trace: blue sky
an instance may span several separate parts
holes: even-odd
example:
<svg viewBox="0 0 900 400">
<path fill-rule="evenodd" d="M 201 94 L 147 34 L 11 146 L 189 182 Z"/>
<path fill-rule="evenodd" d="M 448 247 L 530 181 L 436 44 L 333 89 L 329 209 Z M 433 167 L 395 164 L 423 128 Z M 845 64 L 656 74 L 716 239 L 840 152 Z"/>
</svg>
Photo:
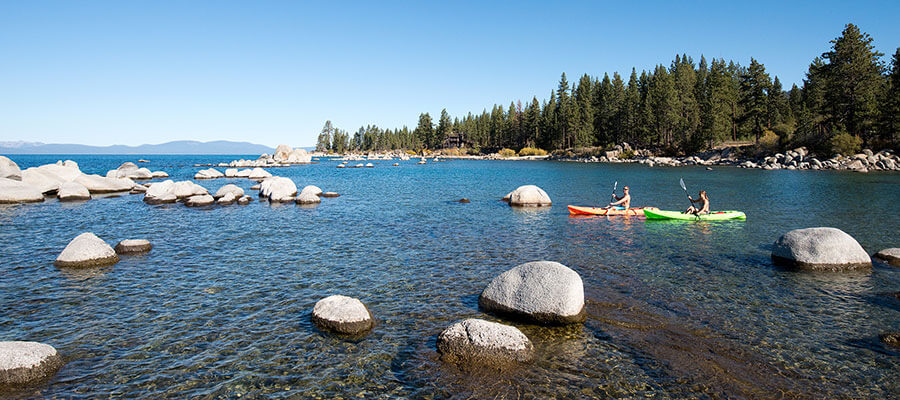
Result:
<svg viewBox="0 0 900 400">
<path fill-rule="evenodd" d="M 443 107 L 455 116 L 516 100 L 545 99 L 563 71 L 571 81 L 584 73 L 599 76 L 619 70 L 626 78 L 633 66 L 640 71 L 661 63 L 668 65 L 676 54 L 732 59 L 746 65 L 752 55 L 786 84 L 800 83 L 811 60 L 826 50 L 848 21 L 873 36 L 877 49 L 889 55 L 900 45 L 900 2 L 789 1 L 740 3 L 677 1 L 610 2 L 431 2 L 171 1 L 4 1 L 0 3 L 0 142 L 17 140 L 100 145 L 158 143 L 179 139 L 248 141 L 273 146 L 283 143 L 295 146 L 313 145 L 325 119 L 350 132 L 370 122 L 383 127 L 415 126 L 420 111 L 438 115 Z"/>
</svg>

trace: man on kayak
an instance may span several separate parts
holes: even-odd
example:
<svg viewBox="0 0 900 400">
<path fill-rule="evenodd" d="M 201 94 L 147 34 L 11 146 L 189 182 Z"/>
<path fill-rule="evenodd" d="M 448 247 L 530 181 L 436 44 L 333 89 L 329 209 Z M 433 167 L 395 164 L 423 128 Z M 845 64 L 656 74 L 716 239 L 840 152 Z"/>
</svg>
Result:
<svg viewBox="0 0 900 400">
<path fill-rule="evenodd" d="M 624 185 L 623 190 L 623 197 L 616 196 L 618 195 L 613 194 L 613 196 L 617 201 L 609 203 L 609 205 L 605 208 L 610 208 L 618 206 L 622 207 L 627 210 L 630 206 L 631 198 L 629 192 L 629 187 Z"/>
<path fill-rule="evenodd" d="M 685 214 L 693 214 L 698 215 L 705 214 L 709 214 L 709 200 L 706 191 L 702 190 L 699 193 L 699 199 L 694 199 L 690 196 L 688 196 L 692 204 L 685 212 Z M 694 207 L 693 203 L 701 203 L 701 207 L 699 208 Z"/>
</svg>

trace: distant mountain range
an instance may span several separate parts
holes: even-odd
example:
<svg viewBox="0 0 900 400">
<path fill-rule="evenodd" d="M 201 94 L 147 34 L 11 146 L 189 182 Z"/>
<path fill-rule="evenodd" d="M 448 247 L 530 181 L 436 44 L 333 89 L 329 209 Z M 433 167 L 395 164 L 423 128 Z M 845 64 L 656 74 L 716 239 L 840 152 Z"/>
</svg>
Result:
<svg viewBox="0 0 900 400">
<path fill-rule="evenodd" d="M 273 153 L 275 148 L 247 142 L 217 141 L 203 142 L 186 140 L 184 141 L 175 141 L 159 144 L 147 144 L 136 146 L 117 145 L 107 146 L 94 146 L 74 144 L 46 144 L 38 142 L 26 142 L 22 141 L 8 142 L 0 142 L 0 154 L 125 154 L 148 155 L 171 154 L 209 155 L 222 154 L 235 155 Z"/>
</svg>

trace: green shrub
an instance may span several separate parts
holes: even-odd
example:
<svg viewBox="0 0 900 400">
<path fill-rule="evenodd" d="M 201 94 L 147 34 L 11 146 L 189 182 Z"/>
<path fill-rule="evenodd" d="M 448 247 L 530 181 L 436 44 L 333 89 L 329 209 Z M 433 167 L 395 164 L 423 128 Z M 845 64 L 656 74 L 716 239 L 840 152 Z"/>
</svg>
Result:
<svg viewBox="0 0 900 400">
<path fill-rule="evenodd" d="M 513 150 L 508 148 L 502 148 L 498 153 L 500 156 L 505 158 L 510 157 L 515 157 L 517 153 Z"/>
<path fill-rule="evenodd" d="M 629 150 L 622 151 L 618 156 L 619 159 L 624 159 L 622 160 L 634 158 L 635 154 L 634 150 L 629 149 Z"/>
<path fill-rule="evenodd" d="M 524 147 L 519 151 L 518 155 L 521 156 L 542 156 L 547 155 L 547 151 L 544 150 L 539 148 L 529 147 Z"/>
<path fill-rule="evenodd" d="M 862 140 L 857 136 L 850 135 L 849 133 L 843 132 L 832 137 L 830 141 L 831 149 L 834 154 L 848 155 L 852 155 L 860 151 L 862 143 Z"/>
</svg>

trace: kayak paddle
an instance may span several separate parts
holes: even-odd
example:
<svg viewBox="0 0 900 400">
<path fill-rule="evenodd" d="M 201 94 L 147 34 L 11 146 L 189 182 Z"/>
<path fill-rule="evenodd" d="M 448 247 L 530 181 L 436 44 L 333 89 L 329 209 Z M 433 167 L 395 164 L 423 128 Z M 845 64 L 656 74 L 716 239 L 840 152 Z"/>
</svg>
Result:
<svg viewBox="0 0 900 400">
<path fill-rule="evenodd" d="M 615 201 L 615 194 L 617 186 L 617 181 L 615 181 L 611 196 L 612 201 Z"/>
<path fill-rule="evenodd" d="M 682 178 L 681 177 L 679 182 L 681 187 L 685 193 L 689 200 L 691 206 L 693 205 L 693 201 L 691 201 L 691 199 L 688 193 L 687 194 L 686 186 Z"/>
</svg>

